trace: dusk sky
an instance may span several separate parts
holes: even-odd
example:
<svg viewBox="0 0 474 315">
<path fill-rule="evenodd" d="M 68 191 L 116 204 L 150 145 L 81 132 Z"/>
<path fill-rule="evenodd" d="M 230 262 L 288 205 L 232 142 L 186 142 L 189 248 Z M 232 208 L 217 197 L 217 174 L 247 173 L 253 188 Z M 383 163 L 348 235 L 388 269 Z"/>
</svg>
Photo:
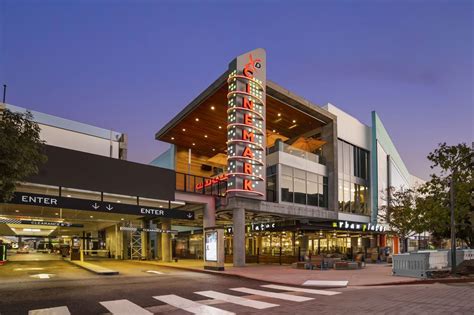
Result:
<svg viewBox="0 0 474 315">
<path fill-rule="evenodd" d="M 228 64 L 235 56 L 258 47 L 267 49 L 267 78 L 320 106 L 329 102 L 370 125 L 370 111 L 376 110 L 387 128 L 410 172 L 426 179 L 430 171 L 426 155 L 441 142 L 456 143 L 473 141 L 473 1 L 285 1 L 212 1 L 40 1 L 0 0 L 0 84 L 8 84 L 7 103 L 129 134 L 129 160 L 147 163 L 168 147 L 154 140 L 154 133 L 227 69 Z"/>
</svg>

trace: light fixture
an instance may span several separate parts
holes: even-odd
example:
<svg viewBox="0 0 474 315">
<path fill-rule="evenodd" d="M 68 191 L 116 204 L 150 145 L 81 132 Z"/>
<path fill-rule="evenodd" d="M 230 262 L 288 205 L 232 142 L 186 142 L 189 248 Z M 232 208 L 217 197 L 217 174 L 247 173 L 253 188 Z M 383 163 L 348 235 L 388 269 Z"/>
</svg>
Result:
<svg viewBox="0 0 474 315">
<path fill-rule="evenodd" d="M 93 218 L 92 214 L 90 217 L 91 218 Z"/>
<path fill-rule="evenodd" d="M 67 197 L 71 197 L 72 196 L 68 194 Z"/>
<path fill-rule="evenodd" d="M 276 114 L 279 116 L 277 117 L 281 117 L 281 113 Z"/>
<path fill-rule="evenodd" d="M 117 203 L 121 203 L 121 201 L 119 200 L 117 200 Z"/>
<path fill-rule="evenodd" d="M 222 129 L 222 126 L 218 126 L 218 129 Z"/>
<path fill-rule="evenodd" d="M 174 140 L 176 138 L 172 137 L 171 136 L 171 140 Z"/>
<path fill-rule="evenodd" d="M 59 215 L 59 213 L 55 213 L 55 215 Z"/>
<path fill-rule="evenodd" d="M 296 123 L 296 120 L 291 121 L 294 123 Z"/>
<path fill-rule="evenodd" d="M 277 131 L 274 129 L 271 131 L 275 133 Z"/>
<path fill-rule="evenodd" d="M 195 146 L 195 143 L 192 143 L 193 146 Z"/>
<path fill-rule="evenodd" d="M 205 135 L 203 136 L 206 138 L 209 136 Z"/>
<path fill-rule="evenodd" d="M 19 210 L 15 210 L 16 213 L 21 212 Z"/>
<path fill-rule="evenodd" d="M 122 222 L 124 219 L 125 218 L 121 218 Z"/>
<path fill-rule="evenodd" d="M 161 205 L 158 207 L 163 208 L 163 206 Z"/>
<path fill-rule="evenodd" d="M 199 120 L 199 118 L 195 118 L 195 121 L 198 122 Z"/>
<path fill-rule="evenodd" d="M 213 148 L 212 151 L 215 151 L 215 148 Z"/>
<path fill-rule="evenodd" d="M 184 128 L 181 130 L 184 132 L 187 130 Z"/>
<path fill-rule="evenodd" d="M 213 106 L 211 106 L 211 110 L 214 110 L 216 108 Z"/>
</svg>

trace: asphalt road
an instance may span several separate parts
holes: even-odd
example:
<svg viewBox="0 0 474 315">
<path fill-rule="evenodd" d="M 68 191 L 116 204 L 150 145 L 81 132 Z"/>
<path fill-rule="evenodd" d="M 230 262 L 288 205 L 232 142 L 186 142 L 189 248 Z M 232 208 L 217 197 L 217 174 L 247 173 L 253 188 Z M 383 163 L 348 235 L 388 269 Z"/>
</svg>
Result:
<svg viewBox="0 0 474 315">
<path fill-rule="evenodd" d="M 37 262 L 10 262 L 4 266 L 0 266 L 0 314 L 26 314 L 33 310 L 56 308 L 39 314 L 126 314 L 192 314 L 191 312 L 216 315 L 245 314 L 421 314 L 473 314 L 474 306 L 474 283 L 446 285 L 442 284 L 380 287 L 349 288 L 334 290 L 324 290 L 339 293 L 331 295 L 300 292 L 290 289 L 281 290 L 261 286 L 269 284 L 264 282 L 164 268 L 141 263 L 123 262 L 101 262 L 102 265 L 120 271 L 120 276 L 97 276 L 63 261 Z M 287 294 L 273 297 L 263 296 L 269 293 Z M 49 274 L 48 278 L 36 277 L 40 273 Z M 211 294 L 214 298 L 196 293 Z M 232 297 L 240 297 L 245 299 L 236 299 Z"/>
</svg>

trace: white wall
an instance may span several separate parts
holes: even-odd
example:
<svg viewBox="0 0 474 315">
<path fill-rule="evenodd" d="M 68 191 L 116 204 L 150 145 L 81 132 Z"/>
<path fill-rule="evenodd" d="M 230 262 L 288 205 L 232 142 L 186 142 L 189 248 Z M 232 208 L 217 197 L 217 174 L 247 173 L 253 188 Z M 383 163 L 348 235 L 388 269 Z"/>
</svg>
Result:
<svg viewBox="0 0 474 315">
<path fill-rule="evenodd" d="M 46 144 L 85 152 L 110 157 L 110 140 L 89 135 L 73 131 L 42 124 L 38 124 L 41 130 L 40 135 L 42 140 L 46 141 Z M 119 158 L 119 142 L 115 141 L 112 141 L 112 158 Z"/>
<path fill-rule="evenodd" d="M 322 107 L 331 113 L 337 116 L 337 133 L 339 138 L 354 145 L 369 151 L 371 151 L 371 129 L 367 126 L 352 116 L 348 114 L 332 104 L 328 103 L 325 107 Z"/>
</svg>

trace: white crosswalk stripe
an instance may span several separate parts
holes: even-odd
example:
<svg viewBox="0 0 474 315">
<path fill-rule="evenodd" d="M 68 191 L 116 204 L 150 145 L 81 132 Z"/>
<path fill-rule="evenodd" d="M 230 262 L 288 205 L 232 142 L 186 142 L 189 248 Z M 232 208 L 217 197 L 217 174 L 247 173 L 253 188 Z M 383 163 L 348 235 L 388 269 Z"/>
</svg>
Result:
<svg viewBox="0 0 474 315">
<path fill-rule="evenodd" d="M 235 296 L 214 291 L 199 291 L 194 293 L 215 299 L 230 303 L 236 304 L 253 308 L 258 309 L 264 309 L 279 306 L 278 304 L 269 303 L 260 301 L 253 300 L 237 296 Z"/>
<path fill-rule="evenodd" d="M 153 298 L 173 306 L 197 315 L 234 315 L 235 313 L 230 312 L 206 305 L 201 304 L 188 299 L 183 298 L 172 294 L 170 295 L 154 296 Z"/>
<path fill-rule="evenodd" d="M 60 307 L 47 308 L 43 309 L 31 310 L 28 312 L 28 315 L 70 315 L 70 313 L 68 307 L 64 306 L 60 306 Z"/>
<path fill-rule="evenodd" d="M 298 302 L 302 302 L 306 301 L 313 300 L 313 298 L 306 297 L 281 293 L 277 293 L 266 291 L 253 289 L 242 287 L 238 288 L 231 288 L 230 290 L 246 293 L 254 295 L 258 295 L 273 298 L 291 301 Z"/>
<path fill-rule="evenodd" d="M 278 285 L 261 285 L 261 287 L 263 287 L 273 289 L 286 291 L 301 292 L 305 293 L 323 295 L 330 296 L 339 294 L 342 292 L 330 291 L 322 290 L 310 289 L 294 287 Z"/>
<path fill-rule="evenodd" d="M 202 304 L 197 301 L 193 301 L 173 294 L 157 296 L 153 296 L 154 299 L 165 303 L 173 307 L 198 315 L 235 315 L 235 313 L 208 305 L 206 304 L 211 304 L 230 303 L 256 309 L 265 309 L 279 306 L 279 304 L 271 303 L 253 299 L 246 297 L 228 294 L 211 290 L 193 292 L 197 294 L 214 300 L 204 300 Z M 286 291 L 285 293 L 280 293 L 243 287 L 233 288 L 229 288 L 229 290 L 245 293 L 252 295 L 295 302 L 303 302 L 312 300 L 315 298 L 298 295 L 289 294 L 294 292 L 330 296 L 341 294 L 342 292 L 295 287 L 273 284 L 261 285 L 262 288 Z M 99 302 L 101 305 L 114 315 L 127 315 L 131 314 L 138 315 L 153 315 L 151 311 L 153 308 L 146 309 L 126 299 Z M 30 310 L 28 315 L 71 315 L 67 305 L 58 307 Z"/>
<path fill-rule="evenodd" d="M 131 314 L 138 315 L 152 315 L 154 314 L 141 307 L 125 299 L 120 300 L 108 301 L 100 302 L 100 304 L 109 310 L 112 314 L 117 315 L 127 315 Z"/>
</svg>

